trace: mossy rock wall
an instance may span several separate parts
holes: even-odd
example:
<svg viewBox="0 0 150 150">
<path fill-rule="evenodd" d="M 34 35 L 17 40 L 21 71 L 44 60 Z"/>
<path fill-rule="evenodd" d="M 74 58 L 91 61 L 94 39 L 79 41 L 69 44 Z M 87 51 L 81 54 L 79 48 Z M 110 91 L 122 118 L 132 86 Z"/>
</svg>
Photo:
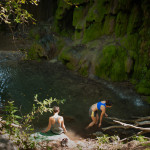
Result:
<svg viewBox="0 0 150 150">
<path fill-rule="evenodd" d="M 126 80 L 127 78 L 127 74 L 125 68 L 125 63 L 127 56 L 126 50 L 125 52 L 120 46 L 114 45 L 109 45 L 105 47 L 104 47 L 102 51 L 102 55 L 99 56 L 97 61 L 99 62 L 97 66 L 96 67 L 96 75 L 102 78 L 106 79 L 110 79 L 114 81 L 119 81 Z"/>
<path fill-rule="evenodd" d="M 45 50 L 40 44 L 36 43 L 33 43 L 30 49 L 28 49 L 27 54 L 27 58 L 25 59 L 32 60 L 36 60 L 40 61 L 42 57 L 47 57 L 46 52 L 45 54 Z"/>
<path fill-rule="evenodd" d="M 69 37 L 74 41 L 72 47 L 69 43 L 68 46 L 64 41 L 59 43 L 65 43 L 58 46 L 59 52 L 59 59 L 70 69 L 77 71 L 84 76 L 89 76 L 91 73 L 97 76 L 108 80 L 119 81 L 123 81 L 128 80 L 135 84 L 138 92 L 146 95 L 150 95 L 150 37 L 150 5 L 149 0 L 136 1 L 134 0 L 77 0 L 57 0 L 58 5 L 55 16 L 53 30 L 61 35 Z M 83 48 L 78 48 L 81 46 Z"/>
</svg>

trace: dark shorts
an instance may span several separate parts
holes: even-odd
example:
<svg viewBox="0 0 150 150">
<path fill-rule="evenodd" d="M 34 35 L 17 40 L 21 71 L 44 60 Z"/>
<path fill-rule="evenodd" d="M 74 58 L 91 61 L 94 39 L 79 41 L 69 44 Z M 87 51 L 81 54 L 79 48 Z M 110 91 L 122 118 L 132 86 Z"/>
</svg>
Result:
<svg viewBox="0 0 150 150">
<path fill-rule="evenodd" d="M 89 113 L 89 117 L 96 117 L 96 114 L 98 114 L 98 111 L 92 111 L 91 107 L 90 106 Z"/>
</svg>

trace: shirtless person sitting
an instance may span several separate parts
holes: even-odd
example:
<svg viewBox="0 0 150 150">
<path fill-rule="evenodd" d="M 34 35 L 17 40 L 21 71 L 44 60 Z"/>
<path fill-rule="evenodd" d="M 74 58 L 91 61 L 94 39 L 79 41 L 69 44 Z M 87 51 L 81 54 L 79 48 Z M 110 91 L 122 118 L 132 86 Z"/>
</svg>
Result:
<svg viewBox="0 0 150 150">
<path fill-rule="evenodd" d="M 101 110 L 100 121 L 98 126 L 100 127 L 102 123 L 102 119 L 104 114 L 107 118 L 108 115 L 106 113 L 106 109 L 107 107 L 111 107 L 112 105 L 112 103 L 110 101 L 106 100 L 107 101 L 102 101 L 92 105 L 89 110 L 89 114 L 92 120 L 92 122 L 85 128 L 87 129 L 91 127 L 95 124 L 98 124 L 98 120 L 99 118 L 98 114 L 98 110 Z"/>
<path fill-rule="evenodd" d="M 49 131 L 49 130 L 56 134 L 60 134 L 64 132 L 65 134 L 67 131 L 65 127 L 64 122 L 64 121 L 63 117 L 58 115 L 60 111 L 59 107 L 55 106 L 53 108 L 54 115 L 51 117 L 49 117 L 49 123 L 47 128 L 46 129 L 46 130 L 41 131 L 44 133 L 45 133 Z"/>
</svg>

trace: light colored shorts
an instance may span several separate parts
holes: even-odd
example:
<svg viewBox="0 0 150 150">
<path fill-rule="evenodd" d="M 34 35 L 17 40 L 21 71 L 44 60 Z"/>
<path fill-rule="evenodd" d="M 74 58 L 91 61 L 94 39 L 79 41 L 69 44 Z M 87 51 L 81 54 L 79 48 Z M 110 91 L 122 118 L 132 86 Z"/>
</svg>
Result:
<svg viewBox="0 0 150 150">
<path fill-rule="evenodd" d="M 89 113 L 89 117 L 96 117 L 96 114 L 98 114 L 98 111 L 92 111 L 91 107 L 90 106 Z"/>
</svg>

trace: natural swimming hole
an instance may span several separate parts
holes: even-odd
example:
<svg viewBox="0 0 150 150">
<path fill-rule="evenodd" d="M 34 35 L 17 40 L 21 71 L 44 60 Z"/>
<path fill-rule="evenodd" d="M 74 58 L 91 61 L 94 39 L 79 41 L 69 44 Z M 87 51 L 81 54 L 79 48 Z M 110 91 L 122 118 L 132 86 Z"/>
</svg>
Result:
<svg viewBox="0 0 150 150">
<path fill-rule="evenodd" d="M 141 97 L 132 89 L 128 87 L 122 87 L 112 83 L 101 80 L 94 80 L 87 78 L 83 77 L 72 71 L 67 69 L 66 67 L 59 62 L 53 63 L 46 61 L 42 62 L 28 61 L 22 61 L 7 60 L 0 62 L 0 107 L 3 108 L 7 101 L 14 101 L 16 106 L 20 109 L 23 114 L 28 113 L 31 111 L 34 101 L 34 97 L 37 93 L 38 97 L 38 100 L 41 101 L 47 98 L 65 99 L 65 103 L 60 105 L 60 115 L 64 116 L 66 128 L 76 135 L 78 135 L 82 137 L 86 137 L 90 132 L 99 131 L 101 130 L 96 126 L 88 132 L 83 129 L 90 123 L 89 112 L 89 107 L 100 100 L 106 99 L 110 99 L 114 103 L 113 107 L 107 110 L 107 114 L 112 117 L 115 117 L 123 119 L 130 119 L 134 116 L 148 116 L 150 113 L 150 107 L 147 103 L 142 101 Z M 45 113 L 34 121 L 34 125 L 35 129 L 40 131 L 47 126 L 50 113 Z M 106 126 L 108 125 L 104 117 L 102 127 Z"/>
</svg>

